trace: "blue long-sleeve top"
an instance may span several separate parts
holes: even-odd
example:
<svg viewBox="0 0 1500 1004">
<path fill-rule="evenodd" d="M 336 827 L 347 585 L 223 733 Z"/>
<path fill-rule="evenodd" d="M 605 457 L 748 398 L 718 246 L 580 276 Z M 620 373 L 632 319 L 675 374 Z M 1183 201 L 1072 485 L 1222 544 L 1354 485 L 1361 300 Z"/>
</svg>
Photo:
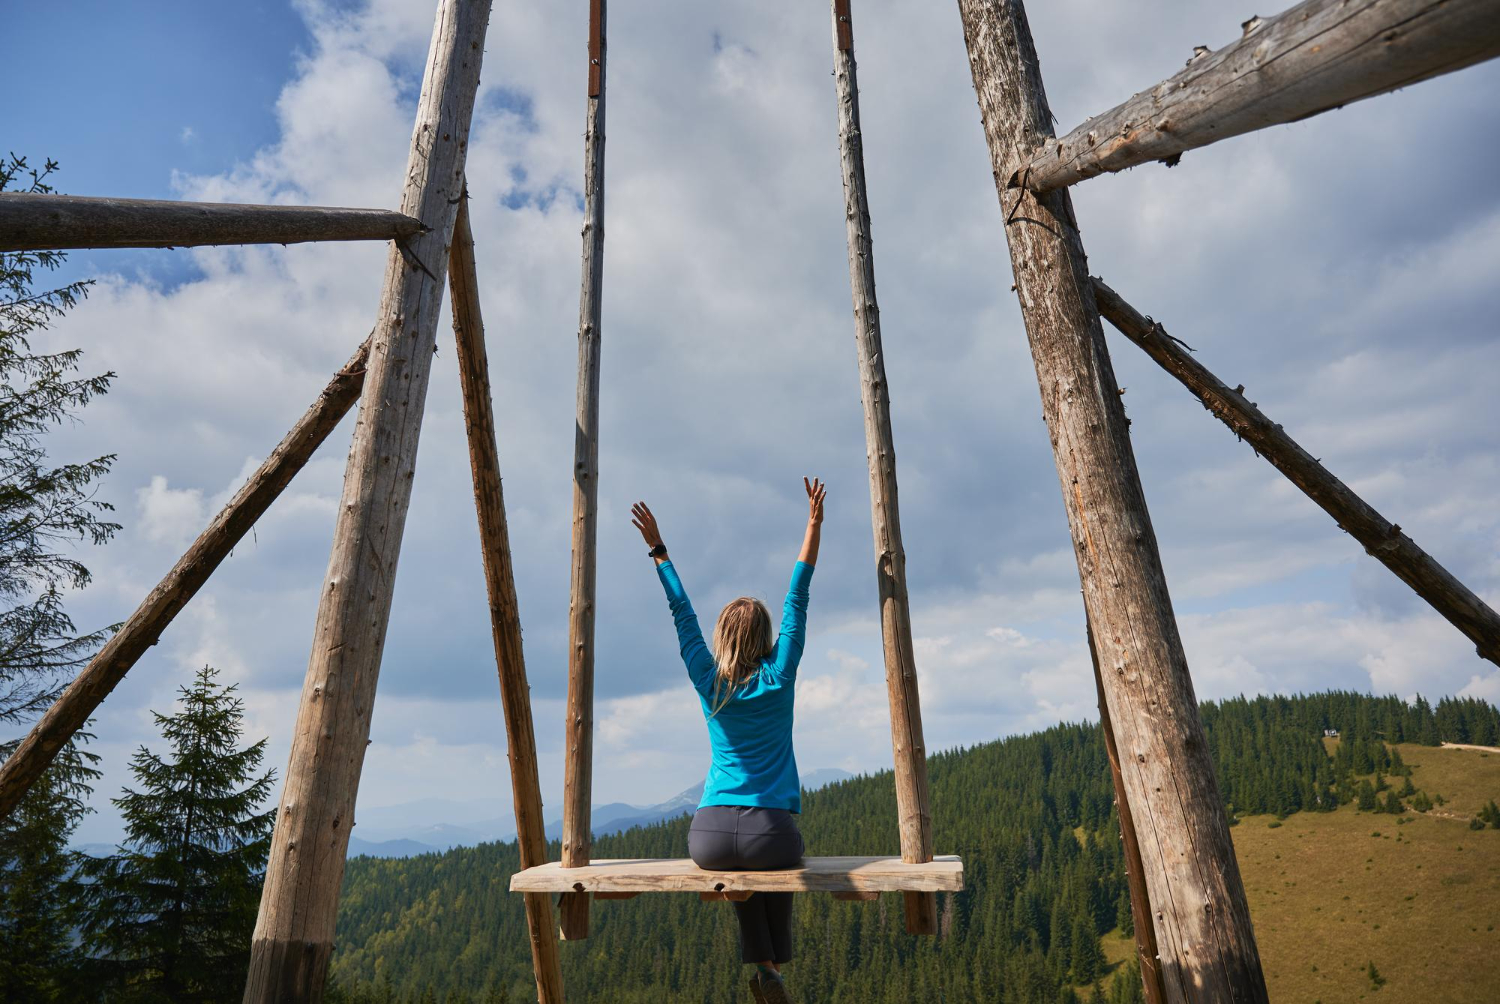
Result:
<svg viewBox="0 0 1500 1004">
<path fill-rule="evenodd" d="M 792 739 L 795 677 L 804 646 L 810 581 L 815 567 L 802 561 L 796 562 L 784 604 L 779 636 L 770 656 L 763 661 L 756 676 L 738 689 L 715 715 L 713 711 L 715 664 L 687 595 L 672 563 L 666 560 L 657 567 L 674 618 L 684 663 L 701 703 L 709 732 L 712 757 L 699 807 L 714 805 L 760 806 L 800 812 L 800 785 Z"/>
</svg>

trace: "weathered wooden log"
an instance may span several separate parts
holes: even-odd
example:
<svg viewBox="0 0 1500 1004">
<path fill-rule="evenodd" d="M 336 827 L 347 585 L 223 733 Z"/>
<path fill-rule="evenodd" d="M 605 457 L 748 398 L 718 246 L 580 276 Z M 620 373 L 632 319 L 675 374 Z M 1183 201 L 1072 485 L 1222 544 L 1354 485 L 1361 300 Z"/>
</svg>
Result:
<svg viewBox="0 0 1500 1004">
<path fill-rule="evenodd" d="M 498 456 L 489 371 L 467 199 L 459 204 L 450 254 L 449 280 L 457 358 L 493 639 L 507 739 L 509 767 L 521 868 L 530 868 L 546 863 L 546 842 L 534 728 Z M 564 1000 L 556 931 L 547 895 L 527 892 L 524 898 L 539 1004 L 561 1004 Z"/>
<path fill-rule="evenodd" d="M 463 188 L 465 155 L 491 3 L 487 0 L 440 0 L 418 108 L 400 209 L 432 228 L 389 254 L 369 366 L 347 466 L 330 557 L 254 934 L 244 1002 L 251 1004 L 321 1001 L 334 934 L 338 900 L 407 512 L 454 223 Z"/>
<path fill-rule="evenodd" d="M 1231 388 L 1195 359 L 1156 322 L 1140 313 L 1099 278 L 1092 278 L 1094 293 L 1100 314 L 1181 383 L 1210 411 L 1329 515 L 1365 548 L 1475 644 L 1478 655 L 1500 665 L 1500 616 L 1393 524 L 1356 494 L 1247 399 L 1240 388 Z"/>
<path fill-rule="evenodd" d="M 514 873 L 510 879 L 511 892 L 642 893 L 721 892 L 839 892 L 874 893 L 895 891 L 954 892 L 964 889 L 963 863 L 959 857 L 943 855 L 925 863 L 911 864 L 894 857 L 805 857 L 793 868 L 764 871 L 752 870 L 721 871 L 701 869 L 690 859 L 648 859 L 592 860 L 589 865 L 569 870 L 556 862 Z"/>
<path fill-rule="evenodd" d="M 1131 902 L 1135 942 L 1147 1004 L 1162 1004 L 1166 999 L 1162 983 L 1149 897 L 1145 881 L 1137 834 L 1125 786 L 1102 679 L 1092 628 L 1086 624 L 1087 640 L 1095 679 L 1102 731 L 1105 742 L 1120 823 L 1127 880 Z"/>
<path fill-rule="evenodd" d="M 926 761 L 899 514 L 896 462 L 875 281 L 869 207 L 864 168 L 856 65 L 849 0 L 832 0 L 834 64 L 839 123 L 840 158 L 845 199 L 847 245 L 869 472 L 876 569 L 891 727 L 902 861 L 920 863 L 933 860 L 932 823 Z M 904 895 L 907 930 L 914 934 L 937 934 L 936 895 L 910 891 Z"/>
<path fill-rule="evenodd" d="M 1500 6 L 1490 0 L 1307 0 L 1275 17 L 1245 21 L 1241 39 L 1214 52 L 1199 48 L 1184 70 L 1084 123 L 1060 139 L 1050 137 L 1031 153 L 1021 148 L 1017 160 L 1002 166 L 1010 188 L 1022 185 L 1038 193 L 1159 159 L 1173 166 L 1185 151 L 1258 129 L 1299 120 L 1500 56 Z"/>
<path fill-rule="evenodd" d="M 421 221 L 401 213 L 375 209 L 206 203 L 0 192 L 0 251 L 106 248 L 156 248 L 250 244 L 286 244 L 319 241 L 403 240 L 424 231 Z"/>
<path fill-rule="evenodd" d="M 582 867 L 589 862 L 592 840 L 591 813 L 598 462 L 598 429 L 604 236 L 606 0 L 591 0 L 588 90 L 585 143 L 585 191 L 573 481 L 567 704 L 562 847 L 560 860 L 564 868 Z M 565 941 L 587 938 L 589 898 L 565 892 L 560 903 L 561 933 Z"/>
<path fill-rule="evenodd" d="M 1112 727 L 1119 749 L 1127 798 L 1137 828 L 1167 1002 L 1266 1002 L 1267 994 L 1241 878 L 1172 607 L 1093 293 L 1069 194 L 1065 189 L 1037 196 L 1006 190 L 1005 179 L 1017 151 L 1034 149 L 1053 133 L 1031 32 L 1020 0 L 959 0 L 965 39 L 1001 204 L 1013 270 L 1062 490 L 1089 620 L 1093 627 Z"/>
<path fill-rule="evenodd" d="M 363 382 L 370 344 L 367 339 L 276 447 L 115 634 L 59 696 L 0 769 L 0 818 L 5 818 L 57 754 L 161 634 L 326 439 L 357 399 Z"/>
</svg>

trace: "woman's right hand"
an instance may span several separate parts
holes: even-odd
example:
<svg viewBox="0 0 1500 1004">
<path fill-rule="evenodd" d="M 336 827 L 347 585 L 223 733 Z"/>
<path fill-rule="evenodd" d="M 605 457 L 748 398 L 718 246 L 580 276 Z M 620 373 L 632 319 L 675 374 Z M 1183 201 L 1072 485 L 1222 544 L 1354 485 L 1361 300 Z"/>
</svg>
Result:
<svg viewBox="0 0 1500 1004">
<path fill-rule="evenodd" d="M 663 544 L 656 519 L 645 502 L 639 501 L 632 506 L 632 524 L 640 531 L 645 542 L 652 548 Z"/>
</svg>

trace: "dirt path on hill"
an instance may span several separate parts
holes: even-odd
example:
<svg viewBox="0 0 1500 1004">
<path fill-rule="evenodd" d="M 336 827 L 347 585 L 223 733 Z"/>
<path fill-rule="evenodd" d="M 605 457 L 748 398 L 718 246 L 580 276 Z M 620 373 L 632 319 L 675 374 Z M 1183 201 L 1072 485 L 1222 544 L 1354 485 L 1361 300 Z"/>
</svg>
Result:
<svg viewBox="0 0 1500 1004">
<path fill-rule="evenodd" d="M 1494 753 L 1500 753 L 1500 747 L 1442 742 L 1440 748 L 1463 749 Z"/>
</svg>

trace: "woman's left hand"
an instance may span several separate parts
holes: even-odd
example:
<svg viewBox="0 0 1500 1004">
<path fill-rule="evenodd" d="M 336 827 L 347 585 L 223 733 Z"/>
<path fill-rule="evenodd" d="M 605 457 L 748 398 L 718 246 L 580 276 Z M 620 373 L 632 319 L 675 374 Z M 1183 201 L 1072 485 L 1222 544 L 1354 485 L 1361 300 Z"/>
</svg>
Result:
<svg viewBox="0 0 1500 1004">
<path fill-rule="evenodd" d="M 820 526 L 823 519 L 824 502 L 826 493 L 826 487 L 817 477 L 810 480 L 804 476 L 804 485 L 809 501 L 809 523 Z"/>
<path fill-rule="evenodd" d="M 654 548 L 663 544 L 657 524 L 656 519 L 644 502 L 639 501 L 632 506 L 632 523 L 641 533 L 643 538 L 650 548 Z"/>
</svg>

